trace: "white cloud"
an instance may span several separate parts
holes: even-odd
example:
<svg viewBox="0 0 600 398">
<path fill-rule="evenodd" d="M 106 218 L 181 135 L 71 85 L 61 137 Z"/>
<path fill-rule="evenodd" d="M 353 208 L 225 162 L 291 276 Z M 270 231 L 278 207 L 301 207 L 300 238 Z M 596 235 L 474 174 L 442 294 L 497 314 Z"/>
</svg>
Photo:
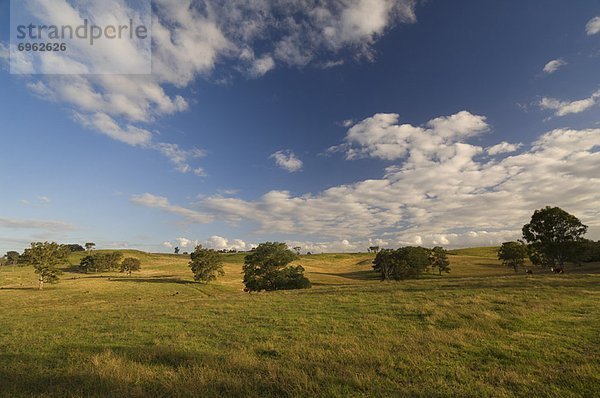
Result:
<svg viewBox="0 0 600 398">
<path fill-rule="evenodd" d="M 80 123 L 85 127 L 93 129 L 106 135 L 118 141 L 134 146 L 148 147 L 152 140 L 152 134 L 150 131 L 130 125 L 120 126 L 115 120 L 105 113 L 97 113 L 89 115 L 77 113 L 74 114 L 74 119 Z"/>
<path fill-rule="evenodd" d="M 202 150 L 195 148 L 191 150 L 183 150 L 176 144 L 158 143 L 153 145 L 153 147 L 170 160 L 175 166 L 177 171 L 185 174 L 188 173 L 192 173 L 198 176 L 205 176 L 206 174 L 202 168 L 198 168 L 194 169 L 189 163 L 190 160 L 202 158 L 206 156 L 206 152 Z"/>
<path fill-rule="evenodd" d="M 212 217 L 208 215 L 176 205 L 171 204 L 167 198 L 146 193 L 141 195 L 136 195 L 131 198 L 131 202 L 141 206 L 160 209 L 166 212 L 178 215 L 184 218 L 187 222 L 200 223 L 208 223 L 212 221 Z"/>
<path fill-rule="evenodd" d="M 303 166 L 303 162 L 290 150 L 281 150 L 271 155 L 270 158 L 274 159 L 277 165 L 281 168 L 291 173 L 296 172 L 301 170 Z"/>
<path fill-rule="evenodd" d="M 600 16 L 599 16 L 592 18 L 586 25 L 586 31 L 587 35 L 594 35 L 600 33 Z"/>
<path fill-rule="evenodd" d="M 170 242 L 166 241 L 162 243 L 162 246 L 168 248 L 173 248 L 173 244 Z"/>
<path fill-rule="evenodd" d="M 580 100 L 570 102 L 562 101 L 553 98 L 543 97 L 538 104 L 541 109 L 548 110 L 554 110 L 556 116 L 561 117 L 570 114 L 577 114 L 585 111 L 595 106 L 600 98 L 600 90 L 596 90 L 590 97 Z"/>
<path fill-rule="evenodd" d="M 568 64 L 567 63 L 566 61 L 562 59 L 556 59 L 550 61 L 545 65 L 543 69 L 544 73 L 549 74 L 551 74 L 555 72 L 559 69 Z"/>
<path fill-rule="evenodd" d="M 600 214 L 595 204 L 600 202 L 600 179 L 597 174 L 600 163 L 600 129 L 572 130 L 559 129 L 546 133 L 533 143 L 531 149 L 499 160 L 493 160 L 477 156 L 485 152 L 483 148 L 460 142 L 449 145 L 441 154 L 434 151 L 423 151 L 421 141 L 414 141 L 408 146 L 406 160 L 397 166 L 389 167 L 384 177 L 331 188 L 317 194 L 292 195 L 285 191 L 272 191 L 255 200 L 214 196 L 203 199 L 200 204 L 205 211 L 235 224 L 245 219 L 258 225 L 260 233 L 277 233 L 310 236 L 312 241 L 332 238 L 361 241 L 366 237 L 383 238 L 392 245 L 413 244 L 458 246 L 476 244 L 494 244 L 519 237 L 520 229 L 535 209 L 548 205 L 557 205 L 574 214 L 591 226 L 590 231 L 598 231 Z M 501 145 L 492 152 L 512 149 L 511 144 Z M 416 159 L 413 152 L 419 153 Z"/>
<path fill-rule="evenodd" d="M 485 117 L 474 115 L 466 111 L 463 111 L 450 116 L 437 118 L 427 122 L 425 126 L 415 126 L 408 124 L 399 124 L 399 114 L 377 114 L 356 124 L 348 130 L 344 144 L 330 148 L 330 152 L 342 151 L 346 153 L 347 160 L 365 157 L 372 157 L 387 160 L 397 160 L 410 154 L 411 162 L 417 162 L 430 156 L 449 157 L 457 150 L 467 151 L 467 147 L 456 145 L 458 141 L 480 134 L 489 130 Z"/>
<path fill-rule="evenodd" d="M 39 229 L 51 231 L 71 231 L 77 229 L 73 225 L 65 222 L 59 221 L 46 220 L 28 219 L 16 219 L 4 218 L 0 217 L 0 228 L 13 229 Z"/>
<path fill-rule="evenodd" d="M 486 148 L 486 152 L 491 156 L 502 154 L 516 152 L 519 148 L 523 147 L 521 143 L 517 144 L 513 144 L 506 142 L 502 142 L 500 143 L 495 145 L 488 148 Z"/>
<path fill-rule="evenodd" d="M 254 77 L 260 77 L 264 75 L 271 70 L 275 68 L 275 62 L 271 56 L 267 55 L 263 57 L 253 61 L 252 66 L 250 70 L 250 74 Z"/>
<path fill-rule="evenodd" d="M 177 245 L 182 248 L 195 247 L 197 244 L 193 241 L 189 239 L 181 237 L 176 239 Z"/>
<path fill-rule="evenodd" d="M 153 2 L 154 13 L 152 31 L 153 44 L 152 75 L 76 75 L 33 77 L 27 84 L 34 94 L 49 100 L 67 104 L 72 107 L 77 121 L 86 127 L 99 131 L 111 138 L 133 146 L 156 148 L 154 136 L 143 124 L 152 123 L 158 118 L 187 110 L 190 105 L 182 96 L 166 93 L 163 87 L 185 88 L 199 76 L 209 77 L 219 62 L 233 64 L 233 69 L 241 69 L 247 76 L 260 77 L 280 64 L 301 66 L 313 63 L 318 66 L 323 64 L 319 57 L 338 56 L 342 50 L 349 50 L 357 57 L 373 57 L 372 45 L 387 29 L 397 23 L 415 23 L 415 0 L 351 0 L 340 2 L 321 0 L 310 2 L 292 0 L 264 1 L 233 0 L 225 2 L 216 2 L 185 0 L 157 0 Z M 147 60 L 147 52 L 142 48 L 134 48 L 124 40 L 117 43 L 99 43 L 90 51 L 83 48 L 85 61 L 57 59 L 61 54 L 50 55 L 54 67 L 63 62 L 64 72 L 76 70 L 85 73 L 85 64 L 100 65 L 108 59 L 118 59 L 129 67 L 142 66 Z M 48 24 L 79 25 L 83 14 L 66 0 L 34 0 L 37 18 Z M 132 13 L 123 0 L 114 0 L 110 2 L 89 2 L 97 23 L 120 21 L 127 21 Z M 175 165 L 178 170 L 204 176 L 204 171 L 184 163 Z M 8 47 L 0 44 L 0 58 L 6 62 L 8 58 Z M 23 59 L 19 70 L 25 72 L 32 67 Z M 262 56 L 255 59 L 254 47 L 260 47 Z"/>
<path fill-rule="evenodd" d="M 230 240 L 226 238 L 218 236 L 212 236 L 206 241 L 205 241 L 203 246 L 211 249 L 218 250 L 229 250 L 246 251 L 251 249 L 257 245 L 255 245 L 246 243 L 246 242 L 240 239 L 236 239 Z"/>
</svg>

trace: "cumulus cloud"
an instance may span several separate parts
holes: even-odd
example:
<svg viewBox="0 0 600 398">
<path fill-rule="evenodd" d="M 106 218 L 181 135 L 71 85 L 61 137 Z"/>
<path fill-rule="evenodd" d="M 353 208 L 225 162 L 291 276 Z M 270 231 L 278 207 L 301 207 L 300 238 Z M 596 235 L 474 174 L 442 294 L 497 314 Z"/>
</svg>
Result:
<svg viewBox="0 0 600 398">
<path fill-rule="evenodd" d="M 474 115 L 466 111 L 463 111 L 450 116 L 437 118 L 429 121 L 423 126 L 416 126 L 398 123 L 401 117 L 397 114 L 377 114 L 354 125 L 348 130 L 344 144 L 329 149 L 330 152 L 344 152 L 348 160 L 366 157 L 380 158 L 386 160 L 397 160 L 406 156 L 410 155 L 412 162 L 418 162 L 423 159 L 433 156 L 445 157 L 450 156 L 457 150 L 462 151 L 469 149 L 456 144 L 459 141 L 483 133 L 489 130 L 485 117 Z"/>
<path fill-rule="evenodd" d="M 543 72 L 547 74 L 551 74 L 555 72 L 567 64 L 566 60 L 560 59 L 550 60 L 545 66 L 544 65 Z"/>
<path fill-rule="evenodd" d="M 240 239 L 236 239 L 230 240 L 226 238 L 219 236 L 211 236 L 208 240 L 204 242 L 204 246 L 211 249 L 218 250 L 229 250 L 246 251 L 250 250 L 257 245 L 247 243 Z"/>
<path fill-rule="evenodd" d="M 596 90 L 590 97 L 583 99 L 570 102 L 566 101 L 561 101 L 553 98 L 543 97 L 538 104 L 541 109 L 555 111 L 555 116 L 562 117 L 571 114 L 576 114 L 581 113 L 595 106 L 600 98 L 600 90 Z"/>
<path fill-rule="evenodd" d="M 130 199 L 132 203 L 141 206 L 160 209 L 166 212 L 178 215 L 184 218 L 187 222 L 198 223 L 207 223 L 213 221 L 211 216 L 180 206 L 171 204 L 167 198 L 146 193 L 141 195 L 135 195 Z"/>
<path fill-rule="evenodd" d="M 480 156 L 486 149 L 466 142 L 447 143 L 442 151 L 424 149 L 419 139 L 400 142 L 406 154 L 399 163 L 387 168 L 384 177 L 333 187 L 316 194 L 293 195 L 286 191 L 270 191 L 254 201 L 235 197 L 212 196 L 201 199 L 198 205 L 205 212 L 235 225 L 241 221 L 247 221 L 256 225 L 259 233 L 276 233 L 310 237 L 306 242 L 350 242 L 349 251 L 354 249 L 353 242 L 362 247 L 366 238 L 381 239 L 391 246 L 414 244 L 455 246 L 496 244 L 505 240 L 519 238 L 521 226 L 530 218 L 533 210 L 549 205 L 557 205 L 576 215 L 596 233 L 600 233 L 600 212 L 595 205 L 600 201 L 600 179 L 597 172 L 600 166 L 600 129 L 579 130 L 557 129 L 544 134 L 530 144 L 530 149 L 499 159 Z M 432 129 L 438 132 L 435 136 L 456 137 L 460 130 L 466 141 L 478 131 L 485 131 L 483 118 L 472 130 L 444 128 L 452 118 L 438 118 L 420 133 L 430 138 Z M 501 143 L 487 149 L 488 153 L 505 153 L 517 144 Z M 370 118 L 363 121 L 375 129 L 381 127 Z M 369 145 L 376 145 L 378 141 L 370 140 Z M 385 126 L 396 126 L 386 121 Z M 460 123 L 469 127 L 473 123 Z"/>
<path fill-rule="evenodd" d="M 334 2 L 328 0 L 304 1 L 289 0 L 267 1 L 234 0 L 223 2 L 184 0 L 155 0 L 153 4 L 152 39 L 152 75 L 83 75 L 88 64 L 101 66 L 107 59 L 123 61 L 125 68 L 142 70 L 148 55 L 146 49 L 133 46 L 125 41 L 95 45 L 93 50 L 82 48 L 82 60 L 60 59 L 61 54 L 50 54 L 46 61 L 54 68 L 63 67 L 62 73 L 79 73 L 74 75 L 31 77 L 27 85 L 34 94 L 49 100 L 67 104 L 73 108 L 76 121 L 111 138 L 130 145 L 154 149 L 165 155 L 164 146 L 173 144 L 157 143 L 155 135 L 145 125 L 161 117 L 188 110 L 188 102 L 180 95 L 167 93 L 163 87 L 184 88 L 200 76 L 210 78 L 218 63 L 229 65 L 256 79 L 279 65 L 304 66 L 312 63 L 317 66 L 323 63 L 320 57 L 338 56 L 343 50 L 359 58 L 373 58 L 372 44 L 389 28 L 399 23 L 412 23 L 416 21 L 414 0 L 353 0 Z M 82 11 L 66 0 L 32 0 L 38 20 L 46 24 L 80 25 L 83 17 Z M 128 7 L 124 0 L 113 0 L 109 2 L 89 2 L 96 23 L 103 24 L 126 21 L 136 13 Z M 178 164 L 168 155 L 178 171 L 204 176 L 204 171 L 185 162 Z M 8 46 L 1 44 L 0 59 L 8 60 Z M 25 74 L 33 66 L 23 58 L 20 68 Z M 260 48 L 260 56 L 255 56 L 254 48 Z"/>
<path fill-rule="evenodd" d="M 587 35 L 594 35 L 600 33 L 600 16 L 599 16 L 592 18 L 586 25 L 586 31 Z"/>
<path fill-rule="evenodd" d="M 489 156 L 494 156 L 496 155 L 509 153 L 516 152 L 522 145 L 521 143 L 517 144 L 514 144 L 506 142 L 502 142 L 500 143 L 485 149 Z"/>
<path fill-rule="evenodd" d="M 192 249 L 199 245 L 201 245 L 206 248 L 217 250 L 225 250 L 248 251 L 257 245 L 248 243 L 240 239 L 230 239 L 215 235 L 204 241 L 195 240 L 183 237 L 178 238 L 173 241 L 168 241 L 163 243 L 163 246 L 167 248 L 172 248 L 176 246 L 186 249 L 187 248 Z"/>
<path fill-rule="evenodd" d="M 277 165 L 281 168 L 291 173 L 296 172 L 301 170 L 303 166 L 303 162 L 290 150 L 281 150 L 271 155 L 270 158 L 274 159 Z"/>
</svg>

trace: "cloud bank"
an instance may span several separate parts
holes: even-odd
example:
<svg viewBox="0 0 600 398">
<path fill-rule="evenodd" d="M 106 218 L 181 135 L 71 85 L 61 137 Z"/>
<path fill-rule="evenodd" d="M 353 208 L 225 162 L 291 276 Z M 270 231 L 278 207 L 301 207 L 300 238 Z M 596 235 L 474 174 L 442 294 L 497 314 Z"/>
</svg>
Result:
<svg viewBox="0 0 600 398">
<path fill-rule="evenodd" d="M 548 205 L 557 205 L 574 214 L 590 225 L 590 232 L 600 234 L 600 211 L 593 204 L 600 203 L 600 178 L 597 172 L 600 168 L 600 129 L 575 130 L 559 129 L 545 133 L 519 153 L 505 156 L 518 150 L 521 144 L 500 143 L 487 149 L 468 143 L 469 139 L 485 133 L 490 129 L 483 117 L 464 111 L 453 115 L 434 119 L 422 126 L 400 124 L 398 115 L 378 114 L 357 123 L 348 130 L 344 143 L 339 148 L 349 160 L 368 157 L 393 161 L 394 165 L 387 167 L 384 177 L 333 187 L 317 194 L 292 195 L 289 191 L 271 191 L 254 200 L 216 195 L 202 199 L 196 206 L 204 213 L 233 224 L 248 221 L 256 225 L 258 233 L 303 236 L 305 248 L 312 242 L 360 242 L 361 247 L 370 239 L 380 239 L 390 245 L 411 244 L 457 246 L 488 245 L 519 237 L 521 228 L 535 209 Z"/>
</svg>

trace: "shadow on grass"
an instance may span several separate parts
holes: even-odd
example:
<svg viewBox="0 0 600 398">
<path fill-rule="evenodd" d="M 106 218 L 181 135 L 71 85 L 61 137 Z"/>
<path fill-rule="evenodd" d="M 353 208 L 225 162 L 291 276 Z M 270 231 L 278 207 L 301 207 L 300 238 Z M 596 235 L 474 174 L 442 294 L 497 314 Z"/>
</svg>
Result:
<svg viewBox="0 0 600 398">
<path fill-rule="evenodd" d="M 4 290 L 5 291 L 26 291 L 39 290 L 38 288 L 32 287 L 0 287 L 0 291 Z"/>
<path fill-rule="evenodd" d="M 292 396 L 284 384 L 275 379 L 270 379 L 259 363 L 249 364 L 238 364 L 232 357 L 198 352 L 187 352 L 168 347 L 118 347 L 68 346 L 42 358 L 31 355 L 0 355 L 0 364 L 11 363 L 8 367 L 0 366 L 0 397 L 42 396 L 57 397 L 77 396 L 94 397 L 164 397 L 173 396 L 184 397 L 261 396 L 284 397 Z M 262 361 L 275 361 L 282 355 L 273 356 L 271 351 L 259 350 L 255 355 Z M 230 372 L 220 375 L 216 373 L 207 378 L 201 375 L 206 368 L 211 369 L 226 369 Z M 73 360 L 81 361 L 83 365 L 79 368 L 69 367 L 64 352 L 70 352 Z M 236 379 L 254 380 L 252 383 L 240 383 Z M 144 372 L 137 374 L 132 369 Z M 168 374 L 168 379 L 163 378 Z"/>
<path fill-rule="evenodd" d="M 142 283 L 151 283 L 168 284 L 191 285 L 197 285 L 197 282 L 189 280 L 178 279 L 169 277 L 161 276 L 159 277 L 147 277 L 143 278 L 131 277 L 111 277 L 110 280 L 112 282 L 119 282 Z"/>
<path fill-rule="evenodd" d="M 362 271 L 357 271 L 342 273 L 337 273 L 315 272 L 311 272 L 311 274 L 331 276 L 337 277 L 354 280 L 371 281 L 376 281 L 381 279 L 377 273 L 372 270 L 360 270 Z"/>
</svg>

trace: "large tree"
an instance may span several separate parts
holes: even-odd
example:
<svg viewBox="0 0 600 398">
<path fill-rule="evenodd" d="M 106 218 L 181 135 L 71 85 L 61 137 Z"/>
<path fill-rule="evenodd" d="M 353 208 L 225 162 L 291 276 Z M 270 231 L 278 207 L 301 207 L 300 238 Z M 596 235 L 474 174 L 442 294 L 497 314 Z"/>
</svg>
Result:
<svg viewBox="0 0 600 398">
<path fill-rule="evenodd" d="M 546 262 L 550 265 L 558 265 L 562 268 L 565 262 L 573 259 L 576 248 L 576 242 L 580 242 L 587 231 L 587 226 L 581 223 L 579 219 L 558 207 L 547 207 L 535 211 L 529 223 L 524 226 L 522 230 L 524 240 L 532 247 L 531 252 L 535 253 Z"/>
<path fill-rule="evenodd" d="M 498 258 L 503 261 L 503 265 L 509 266 L 513 268 L 515 272 L 518 272 L 519 267 L 521 267 L 525 264 L 525 260 L 528 254 L 527 247 L 523 243 L 519 242 L 504 242 L 498 252 Z"/>
<path fill-rule="evenodd" d="M 204 248 L 199 244 L 191 254 L 191 260 L 189 265 L 194 275 L 194 279 L 198 282 L 208 283 L 217 279 L 218 276 L 223 276 L 224 274 L 223 264 L 221 255 L 213 249 L 208 249 Z"/>
<path fill-rule="evenodd" d="M 61 272 L 57 267 L 68 262 L 69 249 L 55 242 L 31 243 L 31 247 L 25 250 L 22 256 L 24 262 L 32 265 L 39 276 L 39 289 L 42 290 L 45 283 L 56 283 Z"/>
<path fill-rule="evenodd" d="M 287 266 L 293 261 L 298 259 L 298 255 L 290 250 L 285 243 L 273 242 L 261 243 L 255 250 L 245 257 L 245 263 L 243 267 L 244 277 L 244 284 L 249 291 L 259 291 L 264 290 L 268 291 L 294 289 L 307 288 L 311 287 L 310 281 L 304 276 L 304 268 L 300 266 Z"/>
</svg>

